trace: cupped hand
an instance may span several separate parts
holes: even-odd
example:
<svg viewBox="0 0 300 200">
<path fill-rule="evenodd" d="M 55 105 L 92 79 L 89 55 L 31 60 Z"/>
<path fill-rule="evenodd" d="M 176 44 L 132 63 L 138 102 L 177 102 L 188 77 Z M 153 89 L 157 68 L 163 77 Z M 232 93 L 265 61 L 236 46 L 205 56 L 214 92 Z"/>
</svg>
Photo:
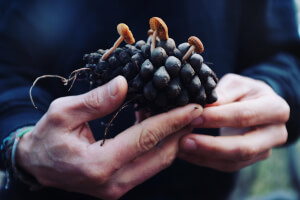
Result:
<svg viewBox="0 0 300 200">
<path fill-rule="evenodd" d="M 118 77 L 107 84 L 82 95 L 59 98 L 52 103 L 47 112 L 36 125 L 32 131 L 23 136 L 17 149 L 17 164 L 34 176 L 44 186 L 60 188 L 69 191 L 82 193 L 105 199 L 117 199 L 131 189 L 170 165 L 176 156 L 180 136 L 190 133 L 192 129 L 188 124 L 202 113 L 202 108 L 197 105 L 190 105 L 162 114 L 149 118 L 129 128 L 112 139 L 107 140 L 104 145 L 100 147 L 100 141 L 95 140 L 87 122 L 106 115 L 118 108 L 125 98 L 127 91 L 127 83 L 123 77 Z"/>
<path fill-rule="evenodd" d="M 276 147 L 285 143 L 287 139 L 286 123 L 289 117 L 289 105 L 279 96 L 264 82 L 241 76 L 232 74 L 228 74 L 221 79 L 216 89 L 218 96 L 218 101 L 212 105 L 204 109 L 203 114 L 192 122 L 193 126 L 199 128 L 220 128 L 220 136 L 211 136 L 199 134 L 189 134 L 183 137 L 180 142 L 180 146 L 179 157 L 185 160 L 198 165 L 208 167 L 227 172 L 232 172 L 269 157 L 271 152 L 272 147 Z"/>
</svg>

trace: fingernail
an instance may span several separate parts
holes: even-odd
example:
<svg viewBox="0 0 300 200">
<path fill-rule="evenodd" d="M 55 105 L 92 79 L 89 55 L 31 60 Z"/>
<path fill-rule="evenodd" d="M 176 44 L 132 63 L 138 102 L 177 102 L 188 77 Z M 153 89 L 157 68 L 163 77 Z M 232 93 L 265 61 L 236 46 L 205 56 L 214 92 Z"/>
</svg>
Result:
<svg viewBox="0 0 300 200">
<path fill-rule="evenodd" d="M 119 77 L 115 78 L 109 83 L 108 88 L 109 94 L 111 97 L 115 97 L 117 95 L 118 91 L 118 78 Z"/>
<path fill-rule="evenodd" d="M 203 116 L 201 116 L 196 118 L 192 121 L 192 125 L 202 125 L 204 123 L 204 119 Z"/>
<path fill-rule="evenodd" d="M 194 140 L 189 138 L 185 140 L 184 139 L 183 146 L 183 150 L 187 152 L 191 152 L 197 150 L 197 146 Z"/>
<path fill-rule="evenodd" d="M 199 106 L 194 106 L 192 111 L 191 114 L 192 118 L 195 118 L 199 116 L 202 112 L 202 108 Z"/>
</svg>

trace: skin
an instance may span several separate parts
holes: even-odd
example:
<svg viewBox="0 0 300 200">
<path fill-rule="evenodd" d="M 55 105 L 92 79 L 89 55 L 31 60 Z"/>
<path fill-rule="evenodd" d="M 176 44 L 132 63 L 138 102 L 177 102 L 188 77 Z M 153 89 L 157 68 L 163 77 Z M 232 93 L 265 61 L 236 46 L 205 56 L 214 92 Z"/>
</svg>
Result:
<svg viewBox="0 0 300 200">
<path fill-rule="evenodd" d="M 125 78 L 118 77 L 107 85 L 98 88 L 84 95 L 60 98 L 52 103 L 48 111 L 38 123 L 33 130 L 22 138 L 17 149 L 17 164 L 36 177 L 42 185 L 83 193 L 105 199 L 117 199 L 134 187 L 148 179 L 171 164 L 176 156 L 187 161 L 200 166 L 204 166 L 227 172 L 234 171 L 269 157 L 273 147 L 284 144 L 288 138 L 285 124 L 289 117 L 289 105 L 280 97 L 264 82 L 232 74 L 223 77 L 216 88 L 219 100 L 215 103 L 205 108 L 202 114 L 202 108 L 194 104 L 188 105 L 157 116 L 151 117 L 141 113 L 137 113 L 137 123 L 114 138 L 106 141 L 104 146 L 100 148 L 100 141 L 95 140 L 86 122 L 106 115 L 116 109 L 124 99 L 127 89 Z M 191 133 L 192 128 L 221 128 L 221 136 L 216 137 Z"/>
<path fill-rule="evenodd" d="M 220 136 L 217 137 L 199 134 L 189 134 L 184 136 L 180 142 L 180 150 L 178 156 L 182 159 L 197 165 L 208 167 L 227 172 L 232 172 L 269 157 L 271 153 L 271 148 L 284 144 L 287 139 L 286 123 L 289 117 L 290 109 L 287 103 L 279 96 L 264 82 L 241 76 L 232 74 L 228 74 L 221 79 L 218 84 L 216 90 L 218 97 L 218 101 L 210 106 L 204 109 L 203 114 L 192 122 L 193 128 L 220 128 Z"/>
<path fill-rule="evenodd" d="M 16 154 L 17 164 L 35 177 L 44 186 L 60 188 L 64 190 L 82 193 L 104 199 L 117 199 L 137 185 L 143 182 L 170 165 L 177 155 L 180 139 L 183 135 L 191 132 L 192 128 L 189 124 L 202 113 L 202 109 L 199 105 L 191 104 L 144 120 L 132 126 L 112 139 L 107 140 L 104 145 L 100 147 L 101 140 L 96 142 L 87 122 L 94 119 L 105 116 L 118 108 L 125 98 L 127 91 L 127 84 L 125 79 L 119 76 L 107 84 L 82 95 L 59 98 L 52 103 L 47 112 L 36 125 L 32 131 L 24 135 L 18 146 Z"/>
</svg>

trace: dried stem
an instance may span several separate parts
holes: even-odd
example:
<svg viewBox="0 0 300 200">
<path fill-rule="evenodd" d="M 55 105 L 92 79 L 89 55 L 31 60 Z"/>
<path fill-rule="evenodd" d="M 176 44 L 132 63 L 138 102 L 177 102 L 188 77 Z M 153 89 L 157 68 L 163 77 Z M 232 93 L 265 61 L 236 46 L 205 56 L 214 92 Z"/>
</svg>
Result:
<svg viewBox="0 0 300 200">
<path fill-rule="evenodd" d="M 132 103 L 132 101 L 133 101 L 139 97 L 140 96 L 137 96 L 133 98 L 124 103 L 117 111 L 113 116 L 106 127 L 104 134 L 103 140 L 102 141 L 100 145 L 101 146 L 103 146 L 105 142 L 106 138 L 108 134 L 109 129 L 111 126 L 111 125 L 115 119 L 123 109 L 124 109 Z"/>
<path fill-rule="evenodd" d="M 64 85 L 66 86 L 72 80 L 73 80 L 71 85 L 68 91 L 70 91 L 74 84 L 77 78 L 79 72 L 87 70 L 90 70 L 90 68 L 82 68 L 72 71 L 68 79 L 65 78 L 61 76 L 57 75 L 44 75 L 37 78 L 35 80 L 30 88 L 29 93 L 30 98 L 33 105 L 36 109 L 38 109 L 34 102 L 32 95 L 32 90 L 33 88 L 37 83 L 40 79 L 49 78 L 57 78 L 61 79 Z"/>
<path fill-rule="evenodd" d="M 90 68 L 82 68 L 75 70 L 72 72 L 71 73 L 69 77 L 68 82 L 72 80 L 73 80 L 71 85 L 69 89 L 68 88 L 68 92 L 71 90 L 77 78 L 79 72 L 87 70 L 90 70 Z M 73 76 L 71 75 L 74 74 Z"/>
<path fill-rule="evenodd" d="M 118 110 L 113 116 L 110 120 L 106 127 L 104 134 L 103 140 L 102 141 L 100 145 L 101 146 L 103 146 L 105 142 L 106 138 L 108 134 L 109 129 L 111 126 L 111 125 L 115 119 L 123 109 L 125 109 L 131 102 L 132 101 L 127 101 L 126 104 L 125 102 L 123 106 L 122 104 L 122 107 L 118 109 Z"/>
<path fill-rule="evenodd" d="M 49 78 L 57 78 L 61 79 L 65 86 L 66 85 L 67 85 L 69 81 L 69 80 L 61 76 L 57 75 L 45 75 L 41 76 L 35 79 L 35 80 L 30 88 L 29 93 L 31 102 L 36 109 L 38 109 L 34 102 L 32 95 L 32 90 L 33 88 L 40 79 Z"/>
<path fill-rule="evenodd" d="M 69 81 L 70 80 L 76 75 L 80 72 L 83 71 L 88 70 L 92 70 L 89 68 L 83 67 L 85 68 L 80 68 L 73 71 L 71 73 L 69 77 Z M 75 75 L 72 77 L 72 76 L 74 73 Z"/>
<path fill-rule="evenodd" d="M 69 93 L 72 88 L 77 78 L 78 73 L 76 73 L 72 78 L 72 79 L 67 80 L 69 81 L 73 79 L 72 83 L 71 84 L 71 85 L 68 90 Z"/>
</svg>

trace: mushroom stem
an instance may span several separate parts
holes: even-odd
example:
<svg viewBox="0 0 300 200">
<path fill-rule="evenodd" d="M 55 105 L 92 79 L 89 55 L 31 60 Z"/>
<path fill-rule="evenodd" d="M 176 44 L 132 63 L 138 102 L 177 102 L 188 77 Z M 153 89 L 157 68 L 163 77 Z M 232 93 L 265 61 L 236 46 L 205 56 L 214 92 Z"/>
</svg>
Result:
<svg viewBox="0 0 300 200">
<path fill-rule="evenodd" d="M 152 41 L 151 52 L 155 49 L 156 45 L 156 39 L 158 32 L 156 29 L 153 33 L 152 37 Z"/>
<path fill-rule="evenodd" d="M 148 30 L 148 35 L 147 44 L 150 44 L 153 34 L 153 30 L 151 29 Z"/>
<path fill-rule="evenodd" d="M 103 61 L 107 59 L 110 54 L 115 50 L 116 50 L 117 47 L 121 44 L 124 39 L 123 35 L 122 37 L 121 35 L 115 43 L 114 43 L 113 47 L 112 47 L 102 56 L 101 60 L 103 60 Z"/>
<path fill-rule="evenodd" d="M 195 45 L 192 45 L 183 57 L 182 60 L 182 62 L 185 62 L 191 55 L 195 49 Z"/>
</svg>

